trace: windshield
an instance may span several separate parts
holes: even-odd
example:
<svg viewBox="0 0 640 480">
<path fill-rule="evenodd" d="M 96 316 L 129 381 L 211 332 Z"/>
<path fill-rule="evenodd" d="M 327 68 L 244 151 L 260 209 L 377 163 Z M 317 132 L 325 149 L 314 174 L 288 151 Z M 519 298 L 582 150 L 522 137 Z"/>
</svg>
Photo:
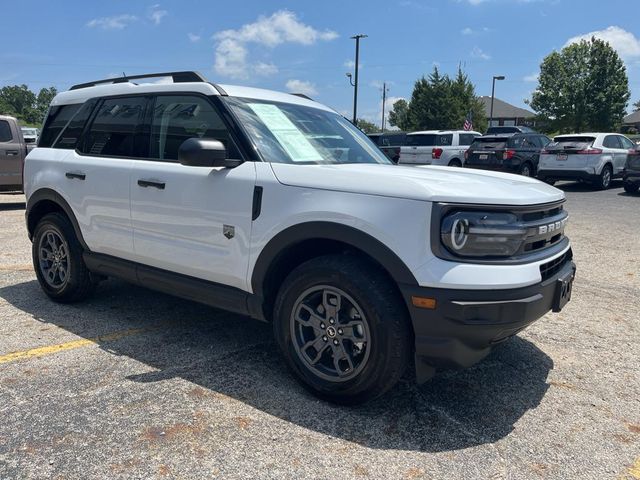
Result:
<svg viewBox="0 0 640 480">
<path fill-rule="evenodd" d="M 307 164 L 328 164 L 371 163 L 390 164 L 391 162 L 375 145 L 368 137 L 344 118 L 335 113 L 315 108 L 292 104 L 249 99 L 225 97 L 224 100 L 235 114 L 264 161 L 278 163 Z"/>
<path fill-rule="evenodd" d="M 550 151 L 553 150 L 568 150 L 572 149 L 579 150 L 583 150 L 588 148 L 592 145 L 595 140 L 595 137 L 579 136 L 566 136 L 564 137 L 556 137 L 553 142 L 549 143 L 546 147 L 546 150 Z"/>
</svg>

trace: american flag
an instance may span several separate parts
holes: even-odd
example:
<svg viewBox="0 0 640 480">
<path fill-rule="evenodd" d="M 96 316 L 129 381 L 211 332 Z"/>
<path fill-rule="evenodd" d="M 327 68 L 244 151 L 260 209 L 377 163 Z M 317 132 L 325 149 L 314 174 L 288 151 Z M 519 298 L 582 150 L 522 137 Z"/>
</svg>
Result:
<svg viewBox="0 0 640 480">
<path fill-rule="evenodd" d="M 463 125 L 463 129 L 466 131 L 469 131 L 473 129 L 472 111 L 469 111 Z"/>
</svg>

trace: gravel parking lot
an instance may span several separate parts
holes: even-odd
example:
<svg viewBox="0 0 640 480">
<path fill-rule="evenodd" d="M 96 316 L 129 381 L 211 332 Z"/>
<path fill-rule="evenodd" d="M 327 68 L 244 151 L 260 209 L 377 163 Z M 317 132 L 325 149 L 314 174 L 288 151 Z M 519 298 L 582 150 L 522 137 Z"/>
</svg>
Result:
<svg viewBox="0 0 640 480">
<path fill-rule="evenodd" d="M 577 183 L 564 183 L 571 218 L 568 229 L 578 270 L 573 299 L 560 314 L 546 316 L 521 334 L 498 347 L 485 361 L 466 371 L 442 373 L 425 385 L 417 386 L 408 378 L 383 399 L 355 408 L 334 407 L 310 396 L 291 378 L 276 350 L 268 325 L 116 281 L 105 281 L 91 300 L 77 305 L 55 305 L 41 292 L 32 269 L 30 247 L 24 225 L 24 196 L 0 194 L 0 479 L 27 478 L 429 478 L 510 479 L 563 478 L 640 480 L 640 196 L 625 195 L 620 184 L 599 193 Z"/>
</svg>

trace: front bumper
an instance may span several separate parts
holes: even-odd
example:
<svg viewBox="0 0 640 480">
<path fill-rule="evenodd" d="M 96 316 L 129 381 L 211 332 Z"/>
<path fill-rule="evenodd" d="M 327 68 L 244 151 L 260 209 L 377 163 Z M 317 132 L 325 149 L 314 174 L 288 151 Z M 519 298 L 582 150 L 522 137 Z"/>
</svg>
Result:
<svg viewBox="0 0 640 480">
<path fill-rule="evenodd" d="M 569 254 L 563 264 L 557 266 L 554 273 L 540 283 L 521 288 L 502 290 L 463 290 L 430 288 L 417 286 L 401 285 L 401 291 L 409 309 L 415 335 L 416 372 L 419 383 L 425 381 L 439 368 L 464 368 L 469 367 L 484 358 L 491 350 L 492 346 L 516 334 L 557 306 L 558 283 L 567 278 L 573 278 L 576 268 Z M 413 306 L 412 297 L 436 298 L 436 306 L 433 310 Z"/>
</svg>

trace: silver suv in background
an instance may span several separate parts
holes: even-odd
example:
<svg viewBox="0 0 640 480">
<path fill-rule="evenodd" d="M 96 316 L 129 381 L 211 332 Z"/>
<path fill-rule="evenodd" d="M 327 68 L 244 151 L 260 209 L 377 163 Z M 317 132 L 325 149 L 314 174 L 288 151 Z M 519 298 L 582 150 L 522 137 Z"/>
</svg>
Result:
<svg viewBox="0 0 640 480">
<path fill-rule="evenodd" d="M 634 148 L 633 142 L 623 135 L 612 133 L 582 133 L 556 136 L 553 142 L 549 143 L 541 153 L 540 157 L 537 178 L 551 184 L 558 180 L 578 180 L 590 182 L 598 189 L 608 189 L 613 178 L 621 178 L 629 151 Z"/>
<path fill-rule="evenodd" d="M 431 165 L 462 167 L 464 162 L 464 154 L 467 149 L 473 142 L 475 138 L 481 136 L 481 133 L 473 131 L 457 130 L 434 130 L 430 131 L 420 131 L 407 134 L 405 144 L 400 148 L 399 164 L 408 164 Z"/>
</svg>

